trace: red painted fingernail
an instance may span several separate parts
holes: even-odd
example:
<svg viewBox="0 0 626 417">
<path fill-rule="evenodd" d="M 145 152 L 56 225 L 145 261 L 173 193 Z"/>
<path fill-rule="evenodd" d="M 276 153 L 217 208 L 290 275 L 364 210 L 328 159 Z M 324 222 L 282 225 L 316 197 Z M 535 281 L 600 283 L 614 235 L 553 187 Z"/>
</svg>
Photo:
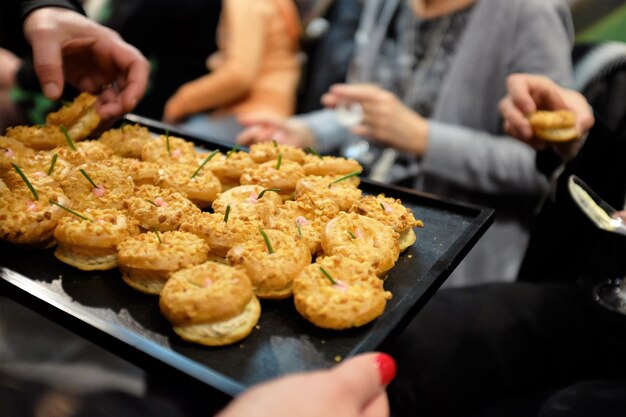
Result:
<svg viewBox="0 0 626 417">
<path fill-rule="evenodd" d="M 376 366 L 379 371 L 382 385 L 387 385 L 395 378 L 397 370 L 396 362 L 389 354 L 381 353 L 376 356 L 375 360 Z"/>
</svg>

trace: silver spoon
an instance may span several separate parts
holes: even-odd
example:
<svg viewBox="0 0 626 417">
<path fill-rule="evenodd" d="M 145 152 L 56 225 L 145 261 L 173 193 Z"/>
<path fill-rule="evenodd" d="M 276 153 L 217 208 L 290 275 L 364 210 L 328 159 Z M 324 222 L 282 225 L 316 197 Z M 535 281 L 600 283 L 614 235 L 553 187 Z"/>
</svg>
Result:
<svg viewBox="0 0 626 417">
<path fill-rule="evenodd" d="M 577 205 L 594 224 L 601 229 L 610 232 L 626 235 L 626 225 L 622 219 L 616 215 L 618 211 L 612 207 L 596 194 L 591 188 L 575 175 L 570 175 L 568 182 L 568 189 L 570 194 Z"/>
</svg>

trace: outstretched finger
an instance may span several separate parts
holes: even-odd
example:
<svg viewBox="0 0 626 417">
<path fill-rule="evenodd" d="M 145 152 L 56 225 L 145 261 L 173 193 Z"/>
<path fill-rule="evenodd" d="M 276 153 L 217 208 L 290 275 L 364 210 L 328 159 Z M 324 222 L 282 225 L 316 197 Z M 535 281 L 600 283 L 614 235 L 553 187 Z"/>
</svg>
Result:
<svg viewBox="0 0 626 417">
<path fill-rule="evenodd" d="M 32 47 L 34 68 L 40 82 L 41 87 L 44 94 L 48 99 L 53 100 L 59 99 L 63 91 L 64 79 L 62 61 L 62 53 L 60 44 L 53 34 L 42 31 L 38 31 L 29 38 Z"/>
</svg>

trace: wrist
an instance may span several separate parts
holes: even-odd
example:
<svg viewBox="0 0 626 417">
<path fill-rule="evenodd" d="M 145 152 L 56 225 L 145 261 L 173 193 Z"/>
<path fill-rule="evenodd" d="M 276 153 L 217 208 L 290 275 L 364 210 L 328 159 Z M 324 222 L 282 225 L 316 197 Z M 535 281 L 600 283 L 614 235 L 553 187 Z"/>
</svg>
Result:
<svg viewBox="0 0 626 417">
<path fill-rule="evenodd" d="M 412 135 L 413 135 L 410 142 L 412 145 L 411 151 L 416 155 L 420 157 L 424 155 L 427 151 L 428 147 L 429 125 L 428 121 L 417 114 L 415 126 Z"/>
</svg>

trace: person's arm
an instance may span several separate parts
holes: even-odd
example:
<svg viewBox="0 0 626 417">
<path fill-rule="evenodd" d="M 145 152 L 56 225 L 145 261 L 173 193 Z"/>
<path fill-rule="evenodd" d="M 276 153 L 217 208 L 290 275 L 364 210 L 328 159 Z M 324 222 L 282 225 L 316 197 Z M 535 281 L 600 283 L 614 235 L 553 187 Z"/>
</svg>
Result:
<svg viewBox="0 0 626 417">
<path fill-rule="evenodd" d="M 164 119 L 168 122 L 176 122 L 192 114 L 212 109 L 232 102 L 244 96 L 250 89 L 259 71 L 264 50 L 265 36 L 265 28 L 268 23 L 265 15 L 263 2 L 244 0 L 226 0 L 224 4 L 221 19 L 226 19 L 219 24 L 226 25 L 226 40 L 219 43 L 225 49 L 220 51 L 222 55 L 222 61 L 220 66 L 209 74 L 187 83 L 180 87 L 167 103 L 164 112 Z"/>
<path fill-rule="evenodd" d="M 493 134 L 429 120 L 428 150 L 424 156 L 422 168 L 425 172 L 434 174 L 462 186 L 484 192 L 495 192 L 535 194 L 546 189 L 548 184 L 546 178 L 538 172 L 535 166 L 535 151 L 528 146 L 507 136 Z M 527 72 L 545 75 L 563 85 L 568 85 L 572 82 L 571 51 L 571 24 L 567 10 L 562 5 L 551 2 L 530 1 L 522 7 L 516 27 L 511 28 L 515 33 L 513 44 L 504 46 L 511 61 L 507 68 L 509 73 Z"/>
<path fill-rule="evenodd" d="M 19 1 L 21 9 L 21 15 L 22 21 L 30 13 L 35 10 L 44 7 L 59 7 L 69 9 L 84 15 L 84 11 L 79 1 L 75 0 L 22 0 Z"/>
<path fill-rule="evenodd" d="M 325 416 L 348 417 L 384 417 L 389 415 L 388 401 L 385 391 L 386 386 L 395 377 L 396 369 L 395 361 L 387 354 L 363 354 L 345 361 L 331 370 L 321 371 L 288 376 L 259 385 L 245 392 L 228 405 L 217 417 L 286 417 L 290 416 L 309 417 Z"/>
</svg>

